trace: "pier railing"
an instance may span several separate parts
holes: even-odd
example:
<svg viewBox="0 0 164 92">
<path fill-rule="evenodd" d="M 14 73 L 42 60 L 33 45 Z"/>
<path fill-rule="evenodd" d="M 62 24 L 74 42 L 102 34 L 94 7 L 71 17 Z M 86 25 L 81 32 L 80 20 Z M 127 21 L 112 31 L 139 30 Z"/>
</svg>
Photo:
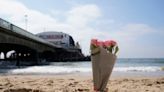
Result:
<svg viewBox="0 0 164 92">
<path fill-rule="evenodd" d="M 34 40 L 38 42 L 40 42 L 44 44 L 48 44 L 47 45 L 59 48 L 61 48 L 61 46 L 56 45 L 49 42 L 36 36 L 33 34 L 21 28 L 14 25 L 13 24 L 6 21 L 0 18 L 0 27 L 5 28 L 3 29 L 7 29 L 13 32 L 26 37 L 30 39 Z"/>
<path fill-rule="evenodd" d="M 45 40 L 40 38 L 33 34 L 17 26 L 16 26 L 13 24 L 1 18 L 0 19 L 0 27 L 1 27 L 5 29 L 9 30 L 13 32 L 23 36 L 36 41 L 47 45 L 59 48 L 62 48 L 66 50 L 72 52 L 76 52 L 80 50 L 78 48 L 74 46 L 68 47 L 63 47 L 59 45 L 56 45 Z"/>
</svg>

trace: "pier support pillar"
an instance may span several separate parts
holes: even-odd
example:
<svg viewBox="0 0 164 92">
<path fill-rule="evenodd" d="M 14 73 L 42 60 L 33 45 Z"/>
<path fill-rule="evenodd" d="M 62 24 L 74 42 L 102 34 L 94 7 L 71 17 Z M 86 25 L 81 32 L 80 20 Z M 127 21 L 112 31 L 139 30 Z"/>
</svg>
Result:
<svg viewBox="0 0 164 92">
<path fill-rule="evenodd" d="M 2 52 L 4 53 L 4 60 L 7 60 L 7 51 Z"/>
</svg>

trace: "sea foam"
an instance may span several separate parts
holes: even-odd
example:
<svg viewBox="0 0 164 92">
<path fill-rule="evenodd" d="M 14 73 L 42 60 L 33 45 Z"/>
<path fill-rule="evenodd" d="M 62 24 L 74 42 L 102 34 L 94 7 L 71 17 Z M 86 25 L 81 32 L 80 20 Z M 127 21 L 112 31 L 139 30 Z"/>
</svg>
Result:
<svg viewBox="0 0 164 92">
<path fill-rule="evenodd" d="M 131 71 L 136 72 L 134 71 L 139 72 L 149 72 L 162 71 L 162 68 L 161 67 L 153 66 L 143 66 L 139 67 L 118 67 L 114 68 L 114 71 L 126 72 Z"/>
<path fill-rule="evenodd" d="M 19 69 L 14 69 L 9 71 L 9 73 L 16 74 L 57 74 L 70 73 L 85 72 L 83 73 L 88 72 L 92 72 L 92 68 L 90 67 L 73 67 L 57 66 L 33 66 L 31 67 Z M 114 67 L 114 70 L 112 71 L 117 72 L 152 72 L 159 71 L 163 71 L 161 67 L 152 66 L 149 66 L 145 67 Z"/>
</svg>

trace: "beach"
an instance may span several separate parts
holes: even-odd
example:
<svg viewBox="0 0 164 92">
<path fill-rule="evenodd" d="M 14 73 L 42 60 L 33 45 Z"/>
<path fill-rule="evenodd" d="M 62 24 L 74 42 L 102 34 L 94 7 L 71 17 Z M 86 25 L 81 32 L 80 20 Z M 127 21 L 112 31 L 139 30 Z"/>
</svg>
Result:
<svg viewBox="0 0 164 92">
<path fill-rule="evenodd" d="M 79 74 L 64 74 L 60 75 L 0 75 L 0 92 L 93 92 L 93 88 L 92 77 L 91 75 Z M 112 76 L 109 81 L 108 84 L 107 88 L 109 89 L 109 92 L 163 92 L 164 88 L 164 77 L 134 77 L 136 76 L 126 77 Z"/>
<path fill-rule="evenodd" d="M 9 68 L 0 68 L 0 92 L 93 92 L 93 82 L 91 66 L 91 62 L 55 62 L 48 65 L 37 66 L 19 67 L 15 67 L 9 66 Z M 163 64 L 164 59 L 118 59 L 114 68 L 112 74 L 108 83 L 107 87 L 109 90 L 109 92 L 163 92 L 164 88 L 164 73 L 163 69 L 164 63 Z M 2 64 L 1 67 L 3 67 Z"/>
</svg>

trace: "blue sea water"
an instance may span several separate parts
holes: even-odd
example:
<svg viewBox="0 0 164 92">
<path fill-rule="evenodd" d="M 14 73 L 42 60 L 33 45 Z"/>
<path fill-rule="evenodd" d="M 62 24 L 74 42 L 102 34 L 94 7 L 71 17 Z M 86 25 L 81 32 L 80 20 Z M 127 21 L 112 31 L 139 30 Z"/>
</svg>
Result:
<svg viewBox="0 0 164 92">
<path fill-rule="evenodd" d="M 3 71 L 7 71 L 4 73 L 11 74 L 62 74 L 79 73 L 87 73 L 92 74 L 92 68 L 91 61 L 84 61 L 82 62 L 54 62 L 49 65 L 36 66 L 32 66 L 20 68 L 6 69 L 0 69 L 0 72 L 1 74 L 5 72 Z M 160 76 L 164 77 L 164 58 L 132 58 L 130 59 L 126 58 L 124 59 L 117 59 L 116 63 L 114 67 L 113 72 L 115 74 L 133 74 L 138 75 L 147 74 L 151 76 Z"/>
</svg>

